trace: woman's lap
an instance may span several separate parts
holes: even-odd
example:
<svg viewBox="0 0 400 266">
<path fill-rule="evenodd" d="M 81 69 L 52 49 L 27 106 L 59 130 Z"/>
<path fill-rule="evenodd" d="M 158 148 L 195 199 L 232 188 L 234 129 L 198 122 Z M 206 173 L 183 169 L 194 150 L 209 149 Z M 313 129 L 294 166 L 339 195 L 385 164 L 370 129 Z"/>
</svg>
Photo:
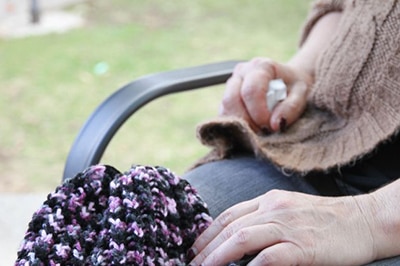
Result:
<svg viewBox="0 0 400 266">
<path fill-rule="evenodd" d="M 317 195 L 322 195 L 321 190 L 318 186 L 308 179 L 295 175 L 285 175 L 273 165 L 264 161 L 258 160 L 251 156 L 239 156 L 235 158 L 213 162 L 200 166 L 190 171 L 182 177 L 186 179 L 193 185 L 208 205 L 211 215 L 215 217 L 224 210 L 240 202 L 252 199 L 273 189 L 279 189 L 300 192 Z M 332 194 L 340 193 L 334 187 Z"/>
<path fill-rule="evenodd" d="M 208 163 L 198 167 L 186 173 L 183 177 L 186 179 L 196 188 L 200 195 L 207 204 L 211 215 L 215 217 L 226 209 L 240 202 L 252 199 L 273 189 L 279 189 L 323 196 L 337 196 L 346 195 L 343 189 L 344 184 L 338 185 L 334 177 L 330 175 L 322 176 L 313 176 L 301 177 L 297 175 L 285 175 L 270 163 L 264 161 L 258 160 L 251 156 L 239 156 L 235 158 Z M 389 266 L 400 265 L 400 256 L 394 258 L 373 262 L 367 266 Z M 323 179 L 327 180 L 328 185 L 320 181 Z"/>
</svg>

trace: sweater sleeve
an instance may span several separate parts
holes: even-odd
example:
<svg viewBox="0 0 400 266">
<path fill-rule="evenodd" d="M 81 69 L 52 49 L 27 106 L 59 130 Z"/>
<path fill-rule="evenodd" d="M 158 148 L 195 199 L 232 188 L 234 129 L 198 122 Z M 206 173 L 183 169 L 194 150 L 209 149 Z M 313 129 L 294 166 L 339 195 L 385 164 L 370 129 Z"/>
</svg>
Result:
<svg viewBox="0 0 400 266">
<path fill-rule="evenodd" d="M 343 11 L 345 4 L 346 0 L 315 0 L 312 3 L 309 13 L 304 25 L 303 26 L 300 37 L 300 46 L 304 43 L 313 27 L 319 19 L 328 13 L 333 12 L 338 12 Z"/>
</svg>

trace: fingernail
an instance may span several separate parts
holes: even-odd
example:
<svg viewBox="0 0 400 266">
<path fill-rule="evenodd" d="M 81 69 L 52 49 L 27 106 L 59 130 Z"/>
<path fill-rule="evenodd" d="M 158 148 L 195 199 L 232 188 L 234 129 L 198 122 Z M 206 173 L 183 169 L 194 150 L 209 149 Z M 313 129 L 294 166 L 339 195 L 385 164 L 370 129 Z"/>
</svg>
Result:
<svg viewBox="0 0 400 266">
<path fill-rule="evenodd" d="M 281 118 L 279 124 L 279 126 L 280 132 L 284 132 L 286 130 L 287 124 L 287 120 L 285 118 Z"/>
<path fill-rule="evenodd" d="M 188 261 L 190 261 L 194 259 L 196 255 L 195 250 L 192 248 L 190 248 L 187 252 L 187 257 Z"/>
<path fill-rule="evenodd" d="M 270 130 L 266 127 L 262 127 L 261 130 L 262 133 L 265 134 L 269 134 L 270 132 Z"/>
</svg>

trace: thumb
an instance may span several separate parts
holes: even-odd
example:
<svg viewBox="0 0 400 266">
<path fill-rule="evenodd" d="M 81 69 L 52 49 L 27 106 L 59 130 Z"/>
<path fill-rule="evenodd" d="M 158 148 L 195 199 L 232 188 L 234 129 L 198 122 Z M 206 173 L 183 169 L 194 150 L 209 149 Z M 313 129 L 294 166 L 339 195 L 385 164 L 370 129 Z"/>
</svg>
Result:
<svg viewBox="0 0 400 266">
<path fill-rule="evenodd" d="M 296 121 L 300 117 L 304 111 L 306 107 L 307 97 L 308 91 L 308 87 L 306 83 L 302 81 L 298 81 L 294 83 L 289 91 L 287 98 L 281 102 L 277 104 L 273 111 L 271 116 L 270 123 L 271 129 L 275 132 L 280 131 L 284 131 L 286 127 L 290 125 Z"/>
</svg>

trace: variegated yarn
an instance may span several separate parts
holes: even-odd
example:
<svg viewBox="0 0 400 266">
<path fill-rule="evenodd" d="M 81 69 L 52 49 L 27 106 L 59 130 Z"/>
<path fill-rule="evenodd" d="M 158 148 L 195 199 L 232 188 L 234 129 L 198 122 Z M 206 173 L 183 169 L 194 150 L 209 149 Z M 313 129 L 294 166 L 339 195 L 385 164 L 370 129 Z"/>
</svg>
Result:
<svg viewBox="0 0 400 266">
<path fill-rule="evenodd" d="M 134 166 L 124 174 L 109 166 L 93 166 L 58 187 L 34 214 L 20 248 L 15 265 L 185 265 L 189 260 L 187 252 L 198 235 L 205 230 L 211 221 L 206 205 L 187 181 L 179 178 L 163 167 Z"/>
</svg>

